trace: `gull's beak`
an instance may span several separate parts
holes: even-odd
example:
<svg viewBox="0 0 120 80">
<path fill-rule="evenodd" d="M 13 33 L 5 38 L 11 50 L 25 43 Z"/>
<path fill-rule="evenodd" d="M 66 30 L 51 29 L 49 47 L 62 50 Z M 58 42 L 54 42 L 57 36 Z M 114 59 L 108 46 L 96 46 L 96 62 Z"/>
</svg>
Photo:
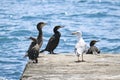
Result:
<svg viewBox="0 0 120 80">
<path fill-rule="evenodd" d="M 76 35 L 78 33 L 76 32 L 72 32 L 72 35 Z"/>
</svg>

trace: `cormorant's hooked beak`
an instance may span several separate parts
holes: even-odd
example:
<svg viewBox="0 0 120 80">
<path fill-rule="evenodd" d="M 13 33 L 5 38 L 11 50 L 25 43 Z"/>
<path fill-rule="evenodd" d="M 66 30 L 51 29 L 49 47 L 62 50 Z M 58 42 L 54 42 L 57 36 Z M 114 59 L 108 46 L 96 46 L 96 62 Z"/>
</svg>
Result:
<svg viewBox="0 0 120 80">
<path fill-rule="evenodd" d="M 41 22 L 37 24 L 37 30 L 39 31 L 48 23 Z"/>
<path fill-rule="evenodd" d="M 100 41 L 98 40 L 94 40 L 93 44 L 94 43 L 96 43 Z"/>
<path fill-rule="evenodd" d="M 58 28 L 64 28 L 66 26 L 61 26 Z"/>
<path fill-rule="evenodd" d="M 45 23 L 41 25 L 43 26 L 41 27 L 43 27 L 48 24 L 46 23 Z"/>
<path fill-rule="evenodd" d="M 100 42 L 100 40 L 96 40 L 96 42 Z"/>
<path fill-rule="evenodd" d="M 64 28 L 64 26 L 60 26 L 56 29 Z"/>
</svg>

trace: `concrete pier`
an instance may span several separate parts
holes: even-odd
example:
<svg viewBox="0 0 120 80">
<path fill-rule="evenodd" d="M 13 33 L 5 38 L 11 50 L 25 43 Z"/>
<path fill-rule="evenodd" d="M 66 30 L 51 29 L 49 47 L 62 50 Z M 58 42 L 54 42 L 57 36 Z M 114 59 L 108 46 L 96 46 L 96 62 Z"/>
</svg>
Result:
<svg viewBox="0 0 120 80">
<path fill-rule="evenodd" d="M 53 55 L 47 54 L 49 55 L 41 54 L 40 53 L 39 61 L 40 62 L 36 64 L 32 63 L 28 63 L 26 66 L 25 71 L 24 71 L 22 76 L 20 80 L 120 80 L 120 54 L 109 54 L 91 55 L 86 55 L 85 53 L 84 58 L 85 62 L 76 62 L 77 58 L 74 54 L 63 54 Z"/>
</svg>

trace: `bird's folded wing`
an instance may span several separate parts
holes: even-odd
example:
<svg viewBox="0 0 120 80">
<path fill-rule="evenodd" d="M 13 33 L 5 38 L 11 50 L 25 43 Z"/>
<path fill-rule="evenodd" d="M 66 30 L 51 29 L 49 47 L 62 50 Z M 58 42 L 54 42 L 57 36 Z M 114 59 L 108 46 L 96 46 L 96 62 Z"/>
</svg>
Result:
<svg viewBox="0 0 120 80">
<path fill-rule="evenodd" d="M 49 41 L 53 41 L 55 38 L 55 36 L 52 36 Z"/>
</svg>

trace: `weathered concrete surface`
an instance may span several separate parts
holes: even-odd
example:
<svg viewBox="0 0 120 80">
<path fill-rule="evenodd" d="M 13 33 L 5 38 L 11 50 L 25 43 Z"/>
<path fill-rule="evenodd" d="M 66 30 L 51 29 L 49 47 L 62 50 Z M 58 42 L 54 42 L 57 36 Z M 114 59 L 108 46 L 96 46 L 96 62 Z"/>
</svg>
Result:
<svg viewBox="0 0 120 80">
<path fill-rule="evenodd" d="M 77 59 L 75 55 L 66 55 L 62 54 L 56 55 L 46 55 L 40 54 L 39 62 L 38 64 L 28 63 L 26 67 L 24 74 L 23 72 L 22 80 L 120 80 L 120 54 L 109 54 L 91 55 L 84 55 L 84 58 L 86 62 L 78 62 L 80 63 L 75 62 Z"/>
</svg>

